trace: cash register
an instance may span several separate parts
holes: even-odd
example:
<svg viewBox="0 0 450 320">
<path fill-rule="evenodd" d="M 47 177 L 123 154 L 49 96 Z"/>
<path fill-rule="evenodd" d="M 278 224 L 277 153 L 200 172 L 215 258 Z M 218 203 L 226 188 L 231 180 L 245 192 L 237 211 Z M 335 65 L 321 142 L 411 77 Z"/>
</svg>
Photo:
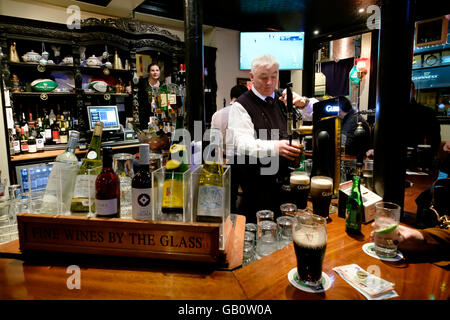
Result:
<svg viewBox="0 0 450 320">
<path fill-rule="evenodd" d="M 109 105 L 107 106 L 87 106 L 90 131 L 92 132 L 96 122 L 99 121 L 103 123 L 102 142 L 124 141 L 124 131 L 122 126 L 120 125 L 118 113 L 118 109 L 116 105 Z"/>
</svg>

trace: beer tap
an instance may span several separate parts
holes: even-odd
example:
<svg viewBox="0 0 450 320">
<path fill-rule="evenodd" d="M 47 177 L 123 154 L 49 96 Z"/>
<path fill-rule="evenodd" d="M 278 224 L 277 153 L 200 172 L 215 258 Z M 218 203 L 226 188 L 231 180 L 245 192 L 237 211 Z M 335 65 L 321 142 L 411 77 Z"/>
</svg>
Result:
<svg viewBox="0 0 450 320">
<path fill-rule="evenodd" d="M 286 94 L 287 102 L 287 131 L 289 139 L 289 144 L 292 145 L 292 141 L 294 132 L 294 126 L 295 122 L 294 118 L 293 103 L 292 84 L 292 81 L 287 84 Z"/>
<path fill-rule="evenodd" d="M 312 126 L 302 126 L 302 115 L 299 109 L 294 107 L 293 104 L 292 82 L 288 82 L 286 90 L 287 110 L 287 131 L 289 138 L 290 144 L 292 144 L 292 139 L 295 134 L 299 136 L 304 135 L 312 134 Z"/>
</svg>

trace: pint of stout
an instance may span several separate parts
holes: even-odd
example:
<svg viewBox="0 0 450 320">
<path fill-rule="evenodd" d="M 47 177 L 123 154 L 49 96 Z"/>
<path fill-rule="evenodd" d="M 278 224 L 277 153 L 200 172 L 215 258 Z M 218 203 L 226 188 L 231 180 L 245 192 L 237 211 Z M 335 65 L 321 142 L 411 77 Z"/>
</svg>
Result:
<svg viewBox="0 0 450 320">
<path fill-rule="evenodd" d="M 327 218 L 329 217 L 329 210 L 331 199 L 333 192 L 333 182 L 332 178 L 324 176 L 315 176 L 311 178 L 311 186 L 310 190 L 311 194 L 311 198 L 313 205 L 313 210 L 314 214 Z"/>
<path fill-rule="evenodd" d="M 290 177 L 290 186 L 291 190 L 292 198 L 299 209 L 305 209 L 307 206 L 307 200 L 310 189 L 310 177 L 306 174 L 296 174 L 292 173 Z"/>
<path fill-rule="evenodd" d="M 322 265 L 326 249 L 327 238 L 326 225 L 326 219 L 318 216 L 305 213 L 301 213 L 294 217 L 293 234 L 293 240 L 297 263 L 297 269 L 299 280 L 305 284 L 312 287 L 316 287 L 321 283 L 322 271 Z"/>
</svg>

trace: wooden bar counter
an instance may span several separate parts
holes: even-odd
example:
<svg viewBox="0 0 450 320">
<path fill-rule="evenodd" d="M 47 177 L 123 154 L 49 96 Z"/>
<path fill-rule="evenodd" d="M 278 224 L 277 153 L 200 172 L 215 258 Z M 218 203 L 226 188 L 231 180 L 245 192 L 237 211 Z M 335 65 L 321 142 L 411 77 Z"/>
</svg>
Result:
<svg viewBox="0 0 450 320">
<path fill-rule="evenodd" d="M 381 277 L 395 284 L 395 289 L 399 296 L 392 299 L 405 300 L 449 300 L 449 271 L 430 263 L 417 263 L 406 260 L 394 263 L 381 261 L 366 255 L 361 248 L 369 239 L 371 224 L 362 226 L 362 236 L 354 238 L 346 234 L 344 220 L 335 214 L 331 214 L 332 221 L 327 225 L 328 239 L 323 269 L 330 277 L 332 281 L 331 288 L 320 294 L 307 293 L 297 289 L 290 284 L 287 277 L 288 272 L 297 265 L 292 243 L 291 244 L 249 265 L 231 270 L 219 269 L 210 265 L 176 262 L 166 263 L 162 261 L 113 257 L 67 255 L 63 256 L 44 256 L 25 258 L 18 250 L 18 240 L 0 246 L 0 299 L 92 299 L 207 300 L 297 300 L 319 299 L 334 300 L 366 300 L 363 296 L 348 284 L 332 270 L 333 267 L 355 263 L 367 270 L 378 270 Z M 80 266 L 80 289 L 69 289 L 67 284 L 72 274 L 67 268 L 72 265 Z"/>
</svg>

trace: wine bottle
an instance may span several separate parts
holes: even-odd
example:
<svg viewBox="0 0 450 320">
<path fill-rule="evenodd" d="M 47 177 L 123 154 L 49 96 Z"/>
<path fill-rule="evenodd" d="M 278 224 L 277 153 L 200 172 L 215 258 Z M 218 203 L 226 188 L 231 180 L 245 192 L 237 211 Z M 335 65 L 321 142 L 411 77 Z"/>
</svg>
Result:
<svg viewBox="0 0 450 320">
<path fill-rule="evenodd" d="M 101 150 L 101 139 L 103 127 L 103 122 L 96 122 L 94 128 L 92 137 L 87 154 L 83 161 L 75 181 L 75 186 L 71 206 L 71 212 L 77 214 L 84 214 L 89 212 L 90 199 L 94 199 L 95 195 L 95 181 L 102 165 Z"/>
<path fill-rule="evenodd" d="M 17 155 L 21 153 L 21 139 L 20 141 L 21 136 L 20 131 L 17 130 L 17 128 L 16 128 L 16 132 L 14 136 L 13 147 L 14 145 L 14 155 Z"/>
<path fill-rule="evenodd" d="M 162 212 L 165 214 L 183 214 L 183 174 L 188 168 L 186 151 L 186 147 L 181 144 L 172 144 L 169 151 L 169 159 L 166 165 L 166 169 L 163 187 L 162 202 Z"/>
<path fill-rule="evenodd" d="M 55 120 L 51 126 L 51 128 L 52 140 L 54 144 L 59 144 L 60 142 L 60 129 L 57 122 Z"/>
<path fill-rule="evenodd" d="M 35 133 L 34 128 L 30 133 L 28 139 L 28 152 L 31 153 L 35 153 L 37 152 L 37 148 L 36 143 Z"/>
<path fill-rule="evenodd" d="M 361 231 L 361 221 L 363 213 L 363 202 L 360 187 L 360 177 L 356 174 L 353 178 L 351 193 L 347 200 L 346 209 L 346 217 L 345 221 L 346 227 L 346 232 L 350 234 L 359 234 Z"/>
<path fill-rule="evenodd" d="M 28 140 L 25 134 L 25 131 L 23 127 L 21 129 L 20 147 L 21 152 L 24 153 L 28 153 Z"/>
<path fill-rule="evenodd" d="M 43 122 L 43 127 L 45 134 L 44 133 L 45 139 L 45 143 L 47 144 L 51 144 L 52 142 L 52 137 L 49 117 L 50 116 L 46 115 Z"/>
<path fill-rule="evenodd" d="M 75 154 L 76 147 L 80 133 L 77 131 L 72 131 L 65 152 L 57 156 L 53 165 L 48 181 L 44 195 L 43 207 L 40 212 L 47 213 L 51 213 L 56 214 L 69 212 L 76 178 L 78 171 L 78 160 Z"/>
<path fill-rule="evenodd" d="M 112 147 L 103 147 L 103 166 L 102 170 L 96 179 L 95 186 L 95 199 L 96 213 L 97 217 L 112 218 L 120 218 L 120 180 L 113 170 L 112 165 L 113 160 Z"/>
<path fill-rule="evenodd" d="M 62 144 L 66 144 L 68 141 L 68 133 L 66 127 L 66 123 L 65 121 L 61 121 L 60 138 L 60 143 Z"/>
<path fill-rule="evenodd" d="M 214 158 L 207 159 L 204 164 L 198 182 L 198 195 L 197 202 L 196 221 L 201 222 L 214 222 L 221 223 L 223 220 L 225 195 L 223 181 L 223 170 L 221 153 L 219 148 L 217 145 L 216 147 L 218 151 Z"/>
<path fill-rule="evenodd" d="M 149 168 L 149 144 L 145 143 L 139 145 L 139 162 L 140 166 L 138 171 L 132 180 L 132 215 L 133 219 L 142 220 L 151 220 L 151 201 L 152 183 L 151 174 Z"/>
</svg>

